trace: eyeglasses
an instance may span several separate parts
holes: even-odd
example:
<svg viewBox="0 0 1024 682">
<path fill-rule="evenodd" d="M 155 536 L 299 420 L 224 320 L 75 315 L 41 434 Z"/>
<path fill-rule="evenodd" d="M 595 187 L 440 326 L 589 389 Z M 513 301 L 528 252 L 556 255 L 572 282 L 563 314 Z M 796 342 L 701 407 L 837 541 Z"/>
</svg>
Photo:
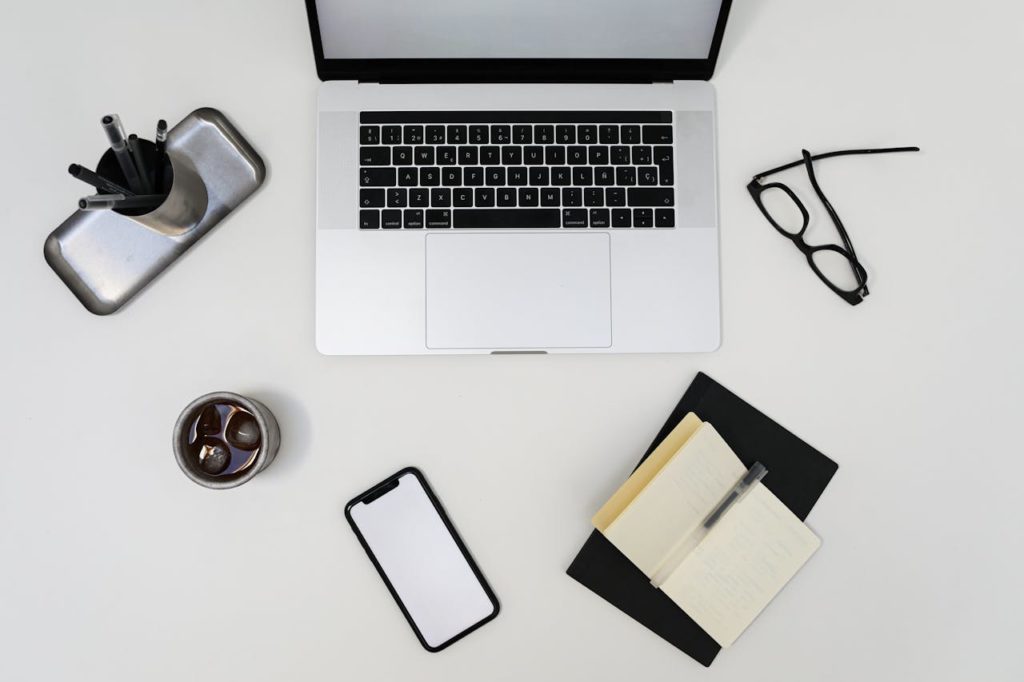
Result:
<svg viewBox="0 0 1024 682">
<path fill-rule="evenodd" d="M 920 151 L 918 147 L 845 150 L 813 155 L 802 149 L 802 159 L 756 174 L 747 187 L 755 203 L 766 218 L 778 232 L 793 242 L 805 256 L 812 270 L 831 290 L 851 305 L 858 305 L 869 292 L 867 286 L 867 272 L 859 261 L 846 229 L 833 207 L 820 188 L 814 170 L 813 161 L 837 156 Z M 828 243 L 811 246 L 804 238 L 810 222 L 809 212 L 797 196 L 787 185 L 778 182 L 762 183 L 763 178 L 801 165 L 805 167 L 811 184 L 817 196 L 825 208 L 841 238 L 842 244 Z"/>
</svg>

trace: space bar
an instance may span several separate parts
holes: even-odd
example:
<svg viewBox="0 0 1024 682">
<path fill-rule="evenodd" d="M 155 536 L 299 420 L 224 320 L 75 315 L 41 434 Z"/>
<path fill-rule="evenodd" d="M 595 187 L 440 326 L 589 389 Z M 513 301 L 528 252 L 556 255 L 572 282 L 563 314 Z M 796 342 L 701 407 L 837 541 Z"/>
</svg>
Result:
<svg viewBox="0 0 1024 682">
<path fill-rule="evenodd" d="M 478 229 L 499 228 L 560 228 L 560 209 L 520 209 L 453 209 L 454 221 L 454 228 Z"/>
</svg>

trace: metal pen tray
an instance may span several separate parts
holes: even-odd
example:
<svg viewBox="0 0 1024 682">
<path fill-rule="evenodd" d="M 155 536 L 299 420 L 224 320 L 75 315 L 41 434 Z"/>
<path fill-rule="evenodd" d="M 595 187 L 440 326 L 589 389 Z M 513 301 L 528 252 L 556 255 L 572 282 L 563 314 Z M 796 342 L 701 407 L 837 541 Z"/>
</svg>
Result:
<svg viewBox="0 0 1024 682">
<path fill-rule="evenodd" d="M 173 171 L 172 185 L 167 197 L 156 209 L 143 215 L 129 216 L 110 210 L 76 211 L 49 235 L 44 246 L 45 260 L 89 311 L 100 316 L 116 312 L 260 187 L 265 178 L 266 168 L 260 156 L 220 111 L 203 107 L 191 113 L 167 133 L 166 152 Z"/>
</svg>

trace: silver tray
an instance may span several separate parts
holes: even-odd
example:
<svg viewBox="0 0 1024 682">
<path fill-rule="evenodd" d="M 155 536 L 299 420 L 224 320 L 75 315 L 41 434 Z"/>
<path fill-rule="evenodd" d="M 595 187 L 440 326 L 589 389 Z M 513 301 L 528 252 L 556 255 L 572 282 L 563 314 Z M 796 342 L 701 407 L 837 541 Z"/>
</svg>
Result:
<svg viewBox="0 0 1024 682">
<path fill-rule="evenodd" d="M 172 187 L 165 201 L 151 212 L 137 216 L 125 216 L 111 210 L 76 211 L 49 235 L 44 246 L 45 260 L 87 309 L 98 316 L 116 312 L 258 189 L 265 179 L 266 171 L 263 160 L 220 111 L 203 107 L 191 113 L 168 132 L 166 151 L 173 170 Z"/>
</svg>

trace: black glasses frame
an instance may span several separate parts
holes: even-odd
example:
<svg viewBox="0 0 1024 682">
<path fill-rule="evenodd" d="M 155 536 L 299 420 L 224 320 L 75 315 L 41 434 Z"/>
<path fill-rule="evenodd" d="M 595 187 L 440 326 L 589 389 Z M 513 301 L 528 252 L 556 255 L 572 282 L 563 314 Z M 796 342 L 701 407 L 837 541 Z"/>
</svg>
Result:
<svg viewBox="0 0 1024 682">
<path fill-rule="evenodd" d="M 791 241 L 805 256 L 811 269 L 825 285 L 850 305 L 858 305 L 869 292 L 867 285 L 867 272 L 858 259 L 850 237 L 834 208 L 819 186 L 814 169 L 813 161 L 837 156 L 920 151 L 919 147 L 898 147 L 890 148 L 844 150 L 814 155 L 802 149 L 802 159 L 756 174 L 747 186 L 748 191 L 763 215 L 778 232 Z M 810 223 L 810 215 L 804 204 L 788 186 L 780 182 L 761 183 L 765 177 L 802 165 L 805 167 L 811 184 L 818 198 L 824 206 L 842 240 L 842 245 L 835 244 L 809 245 L 804 237 Z M 763 203 L 762 193 L 770 189 L 776 189 L 785 193 L 796 205 L 802 216 L 802 227 L 796 232 L 788 231 L 777 222 Z M 851 291 L 838 286 L 823 273 L 814 260 L 814 254 L 826 251 L 835 252 L 847 259 L 858 285 Z"/>
</svg>

